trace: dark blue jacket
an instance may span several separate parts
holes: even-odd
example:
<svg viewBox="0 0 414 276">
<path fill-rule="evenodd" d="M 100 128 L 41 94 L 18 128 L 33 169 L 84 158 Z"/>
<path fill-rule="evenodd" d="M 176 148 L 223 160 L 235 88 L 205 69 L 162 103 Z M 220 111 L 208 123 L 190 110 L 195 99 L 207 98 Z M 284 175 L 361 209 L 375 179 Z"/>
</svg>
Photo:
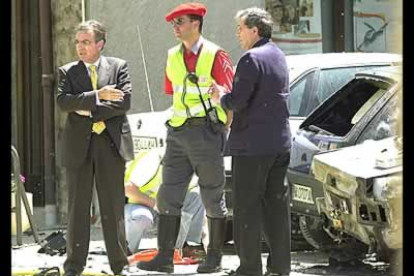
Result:
<svg viewBox="0 0 414 276">
<path fill-rule="evenodd" d="M 239 156 L 266 155 L 273 155 L 290 151 L 291 143 L 291 136 L 289 122 L 288 97 L 289 95 L 289 73 L 285 57 L 282 51 L 272 42 L 263 38 L 256 43 L 252 48 L 245 52 L 238 62 L 234 79 L 232 91 L 221 98 L 221 103 L 223 108 L 233 110 L 234 115 L 230 133 L 226 149 L 226 155 Z"/>
</svg>

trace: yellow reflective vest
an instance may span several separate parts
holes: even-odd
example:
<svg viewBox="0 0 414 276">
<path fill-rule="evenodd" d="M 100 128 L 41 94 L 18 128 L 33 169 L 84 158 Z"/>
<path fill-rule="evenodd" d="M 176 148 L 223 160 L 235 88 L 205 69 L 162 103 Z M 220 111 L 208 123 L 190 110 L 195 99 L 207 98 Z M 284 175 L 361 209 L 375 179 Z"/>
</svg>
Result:
<svg viewBox="0 0 414 276">
<path fill-rule="evenodd" d="M 151 198 L 156 198 L 159 187 L 161 183 L 162 175 L 161 157 L 158 149 L 151 149 L 139 153 L 134 160 L 128 163 L 126 168 L 124 182 L 127 183 L 130 181 L 132 173 L 136 170 L 140 169 L 142 171 L 136 171 L 134 182 L 139 182 L 134 184 L 139 187 L 141 192 L 145 194 Z M 128 203 L 136 203 L 129 199 L 128 198 Z"/>
<path fill-rule="evenodd" d="M 187 78 L 186 77 L 188 73 L 184 61 L 183 46 L 180 44 L 168 50 L 168 56 L 166 69 L 166 73 L 173 86 L 173 113 L 172 117 L 169 121 L 169 125 L 176 127 L 181 126 L 188 118 L 195 117 L 205 117 L 206 113 L 200 98 L 200 93 L 196 85 Z M 215 56 L 220 47 L 209 41 L 204 39 L 202 48 L 198 58 L 195 73 L 198 78 L 198 84 L 201 92 L 202 98 L 205 103 L 206 108 L 209 109 L 210 107 L 208 91 L 213 81 L 211 74 L 214 62 Z M 218 118 L 224 125 L 227 120 L 226 114 L 220 105 L 217 105 L 211 101 L 210 101 L 217 112 Z M 183 83 L 186 78 L 186 84 Z M 184 86 L 186 86 L 185 92 L 184 90 Z"/>
<path fill-rule="evenodd" d="M 151 198 L 156 198 L 159 188 L 162 183 L 162 167 L 161 163 L 162 157 L 162 149 L 158 148 L 154 148 L 139 153 L 134 160 L 127 163 L 126 168 L 124 180 L 125 184 L 127 184 L 131 180 L 131 176 L 134 172 L 135 169 L 140 171 L 135 171 L 134 184 L 138 186 L 141 192 L 145 194 Z M 193 188 L 198 186 L 197 178 L 194 175 L 189 185 L 189 190 L 193 189 Z M 139 204 L 138 202 L 134 202 L 132 199 L 128 198 L 128 203 Z"/>
</svg>

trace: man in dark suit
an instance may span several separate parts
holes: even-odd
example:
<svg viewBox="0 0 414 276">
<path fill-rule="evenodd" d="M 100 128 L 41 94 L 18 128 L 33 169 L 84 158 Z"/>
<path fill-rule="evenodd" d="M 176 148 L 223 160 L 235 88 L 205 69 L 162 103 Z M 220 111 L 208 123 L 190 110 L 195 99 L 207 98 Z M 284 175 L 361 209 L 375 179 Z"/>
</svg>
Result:
<svg viewBox="0 0 414 276">
<path fill-rule="evenodd" d="M 116 274 L 121 272 L 124 266 L 128 264 L 124 222 L 124 180 L 125 162 L 133 159 L 133 147 L 129 124 L 125 115 L 131 104 L 131 84 L 126 61 L 117 58 L 100 56 L 106 40 L 106 30 L 102 24 L 94 20 L 90 20 L 80 24 L 77 30 L 75 43 L 78 56 L 80 60 L 65 65 L 59 68 L 60 78 L 57 98 L 57 102 L 61 110 L 68 113 L 63 136 L 63 164 L 66 168 L 68 191 L 67 258 L 64 264 L 65 276 L 81 275 L 86 262 L 90 238 L 90 210 L 93 184 L 96 185 L 102 219 L 103 232 L 109 261 L 112 271 Z"/>
<path fill-rule="evenodd" d="M 218 103 L 220 95 L 222 108 L 233 110 L 234 114 L 228 142 L 227 154 L 232 156 L 234 218 L 234 239 L 237 252 L 240 259 L 240 265 L 235 274 L 240 275 L 262 275 L 261 250 L 261 237 L 262 231 L 270 252 L 267 262 L 267 275 L 290 275 L 290 198 L 288 186 L 283 183 L 290 157 L 291 137 L 289 122 L 288 97 L 289 93 L 289 75 L 284 53 L 270 40 L 272 31 L 271 15 L 259 8 L 250 8 L 239 12 L 236 16 L 237 24 L 237 35 L 243 49 L 247 50 L 240 59 L 238 63 L 231 93 L 224 94 L 225 88 L 213 84 L 213 97 Z"/>
</svg>

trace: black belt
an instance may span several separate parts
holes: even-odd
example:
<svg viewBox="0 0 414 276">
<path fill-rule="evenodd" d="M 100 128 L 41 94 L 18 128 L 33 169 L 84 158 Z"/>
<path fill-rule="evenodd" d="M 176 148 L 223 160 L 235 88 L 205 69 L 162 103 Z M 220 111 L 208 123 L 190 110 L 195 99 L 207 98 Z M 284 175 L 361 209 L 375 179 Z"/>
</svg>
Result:
<svg viewBox="0 0 414 276">
<path fill-rule="evenodd" d="M 167 127 L 176 131 L 181 130 L 187 127 L 206 125 L 207 125 L 208 122 L 206 117 L 193 117 L 191 118 L 186 119 L 186 120 L 182 125 L 175 127 L 170 125 L 168 120 L 165 124 Z"/>
<path fill-rule="evenodd" d="M 207 124 L 207 118 L 205 117 L 191 117 L 193 118 L 188 118 L 183 125 L 186 126 L 198 126 Z"/>
</svg>

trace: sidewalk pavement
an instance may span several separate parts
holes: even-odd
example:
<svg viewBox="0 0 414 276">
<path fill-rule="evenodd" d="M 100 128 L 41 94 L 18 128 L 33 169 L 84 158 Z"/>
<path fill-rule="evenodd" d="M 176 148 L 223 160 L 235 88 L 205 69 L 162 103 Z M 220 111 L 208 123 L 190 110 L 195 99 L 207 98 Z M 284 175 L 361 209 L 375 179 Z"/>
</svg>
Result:
<svg viewBox="0 0 414 276">
<path fill-rule="evenodd" d="M 64 272 L 62 268 L 66 255 L 60 256 L 57 254 L 53 256 L 43 253 L 37 253 L 41 246 L 35 240 L 30 228 L 22 234 L 22 245 L 17 245 L 17 240 L 16 236 L 11 236 L 12 250 L 12 272 L 21 275 L 22 272 L 36 270 L 40 268 L 48 268 L 56 266 L 60 268 L 62 276 Z M 85 268 L 85 272 L 112 274 L 106 254 L 106 250 L 103 239 L 103 233 L 99 220 L 93 226 L 91 224 L 89 254 L 87 264 Z M 52 227 L 48 227 L 44 225 L 44 216 L 43 209 L 34 207 L 34 214 L 33 218 L 36 226 L 40 241 L 41 242 L 53 233 L 62 230 L 66 234 L 66 225 L 56 225 Z M 154 228 L 143 237 L 140 248 L 144 249 L 157 247 L 156 234 L 156 229 Z M 148 274 L 143 272 L 136 274 L 132 266 L 131 271 L 136 275 Z"/>
<path fill-rule="evenodd" d="M 18 276 L 29 275 L 33 275 L 35 271 L 39 272 L 40 269 L 46 268 L 59 267 L 62 276 L 64 271 L 62 267 L 67 254 L 61 256 L 57 254 L 53 256 L 43 253 L 37 253 L 41 247 L 35 240 L 30 229 L 23 234 L 23 244 L 18 246 L 16 242 L 16 236 L 12 236 L 12 274 Z M 103 237 L 102 229 L 99 221 L 91 226 L 89 253 L 85 269 L 83 274 L 90 276 L 94 275 L 101 276 L 105 276 L 102 274 L 112 274 L 107 257 Z M 239 264 L 239 260 L 235 253 L 232 244 L 224 247 L 224 255 L 222 261 L 223 271 L 218 273 L 208 274 L 215 276 L 223 276 L 233 270 L 237 269 Z M 34 217 L 38 232 L 40 241 L 42 241 L 51 234 L 60 230 L 66 231 L 66 225 L 57 225 L 52 228 L 48 228 L 43 225 L 42 209 L 34 209 Z M 326 256 L 316 254 L 312 254 L 304 258 L 309 258 L 309 264 L 304 264 L 299 260 L 303 260 L 304 256 L 296 254 L 292 252 L 292 270 L 318 264 L 326 264 Z M 157 248 L 156 227 L 155 227 L 141 239 L 140 249 Z M 197 275 L 197 264 L 189 265 L 176 265 L 174 275 L 178 275 L 188 276 L 188 274 Z M 157 272 L 139 271 L 135 265 L 131 265 L 125 272 L 125 276 L 160 274 Z M 265 268 L 267 253 L 262 254 L 262 262 Z M 291 276 L 307 275 L 292 271 Z"/>
<path fill-rule="evenodd" d="M 61 275 L 63 275 L 63 271 L 62 267 L 65 260 L 66 254 L 59 256 L 59 254 L 52 256 L 42 253 L 37 253 L 41 246 L 35 242 L 33 235 L 23 234 L 23 246 L 16 246 L 16 237 L 12 236 L 12 274 L 20 276 L 25 275 L 33 275 L 33 272 L 43 268 L 59 267 Z M 83 274 L 89 276 L 93 275 L 104 276 L 103 274 L 112 274 L 107 257 L 101 228 L 96 226 L 91 226 L 91 238 L 87 263 Z M 218 273 L 206 274 L 214 276 L 226 276 L 231 271 L 237 269 L 239 263 L 239 259 L 230 248 L 233 246 L 229 245 L 225 249 L 222 261 L 223 271 Z M 197 275 L 197 264 L 189 265 L 175 265 L 175 275 L 179 276 Z M 157 240 L 153 232 L 150 236 L 146 236 L 141 241 L 140 249 L 156 248 L 157 244 Z M 134 264 L 125 271 L 125 276 L 156 275 L 161 274 L 158 272 L 140 271 Z M 41 241 L 59 229 L 38 230 Z M 290 276 L 302 276 L 307 274 L 292 272 Z M 267 254 L 262 254 L 262 261 L 265 267 Z M 298 267 L 295 261 L 293 256 L 292 263 L 293 267 Z"/>
<path fill-rule="evenodd" d="M 24 272 L 28 272 L 42 268 L 59 267 L 62 275 L 63 273 L 62 267 L 67 254 L 60 256 L 57 254 L 53 256 L 43 253 L 37 253 L 41 246 L 35 242 L 33 235 L 23 234 L 23 245 L 17 246 L 16 241 L 16 237 L 12 235 L 12 273 L 21 275 Z M 93 226 L 91 228 L 91 239 L 89 249 L 89 253 L 84 273 L 89 275 L 92 274 L 98 275 L 102 273 L 107 274 L 112 274 L 107 257 L 101 227 Z M 157 244 L 156 237 L 147 237 L 142 239 L 140 248 L 143 249 L 152 248 L 156 248 Z M 177 266 L 177 271 L 181 274 L 196 273 L 197 265 L 185 265 L 181 266 Z M 126 272 L 127 275 L 146 275 L 149 273 L 145 271 L 139 271 L 135 266 L 131 266 Z M 39 236 L 41 241 L 59 229 L 55 229 L 47 230 L 39 230 Z"/>
</svg>

